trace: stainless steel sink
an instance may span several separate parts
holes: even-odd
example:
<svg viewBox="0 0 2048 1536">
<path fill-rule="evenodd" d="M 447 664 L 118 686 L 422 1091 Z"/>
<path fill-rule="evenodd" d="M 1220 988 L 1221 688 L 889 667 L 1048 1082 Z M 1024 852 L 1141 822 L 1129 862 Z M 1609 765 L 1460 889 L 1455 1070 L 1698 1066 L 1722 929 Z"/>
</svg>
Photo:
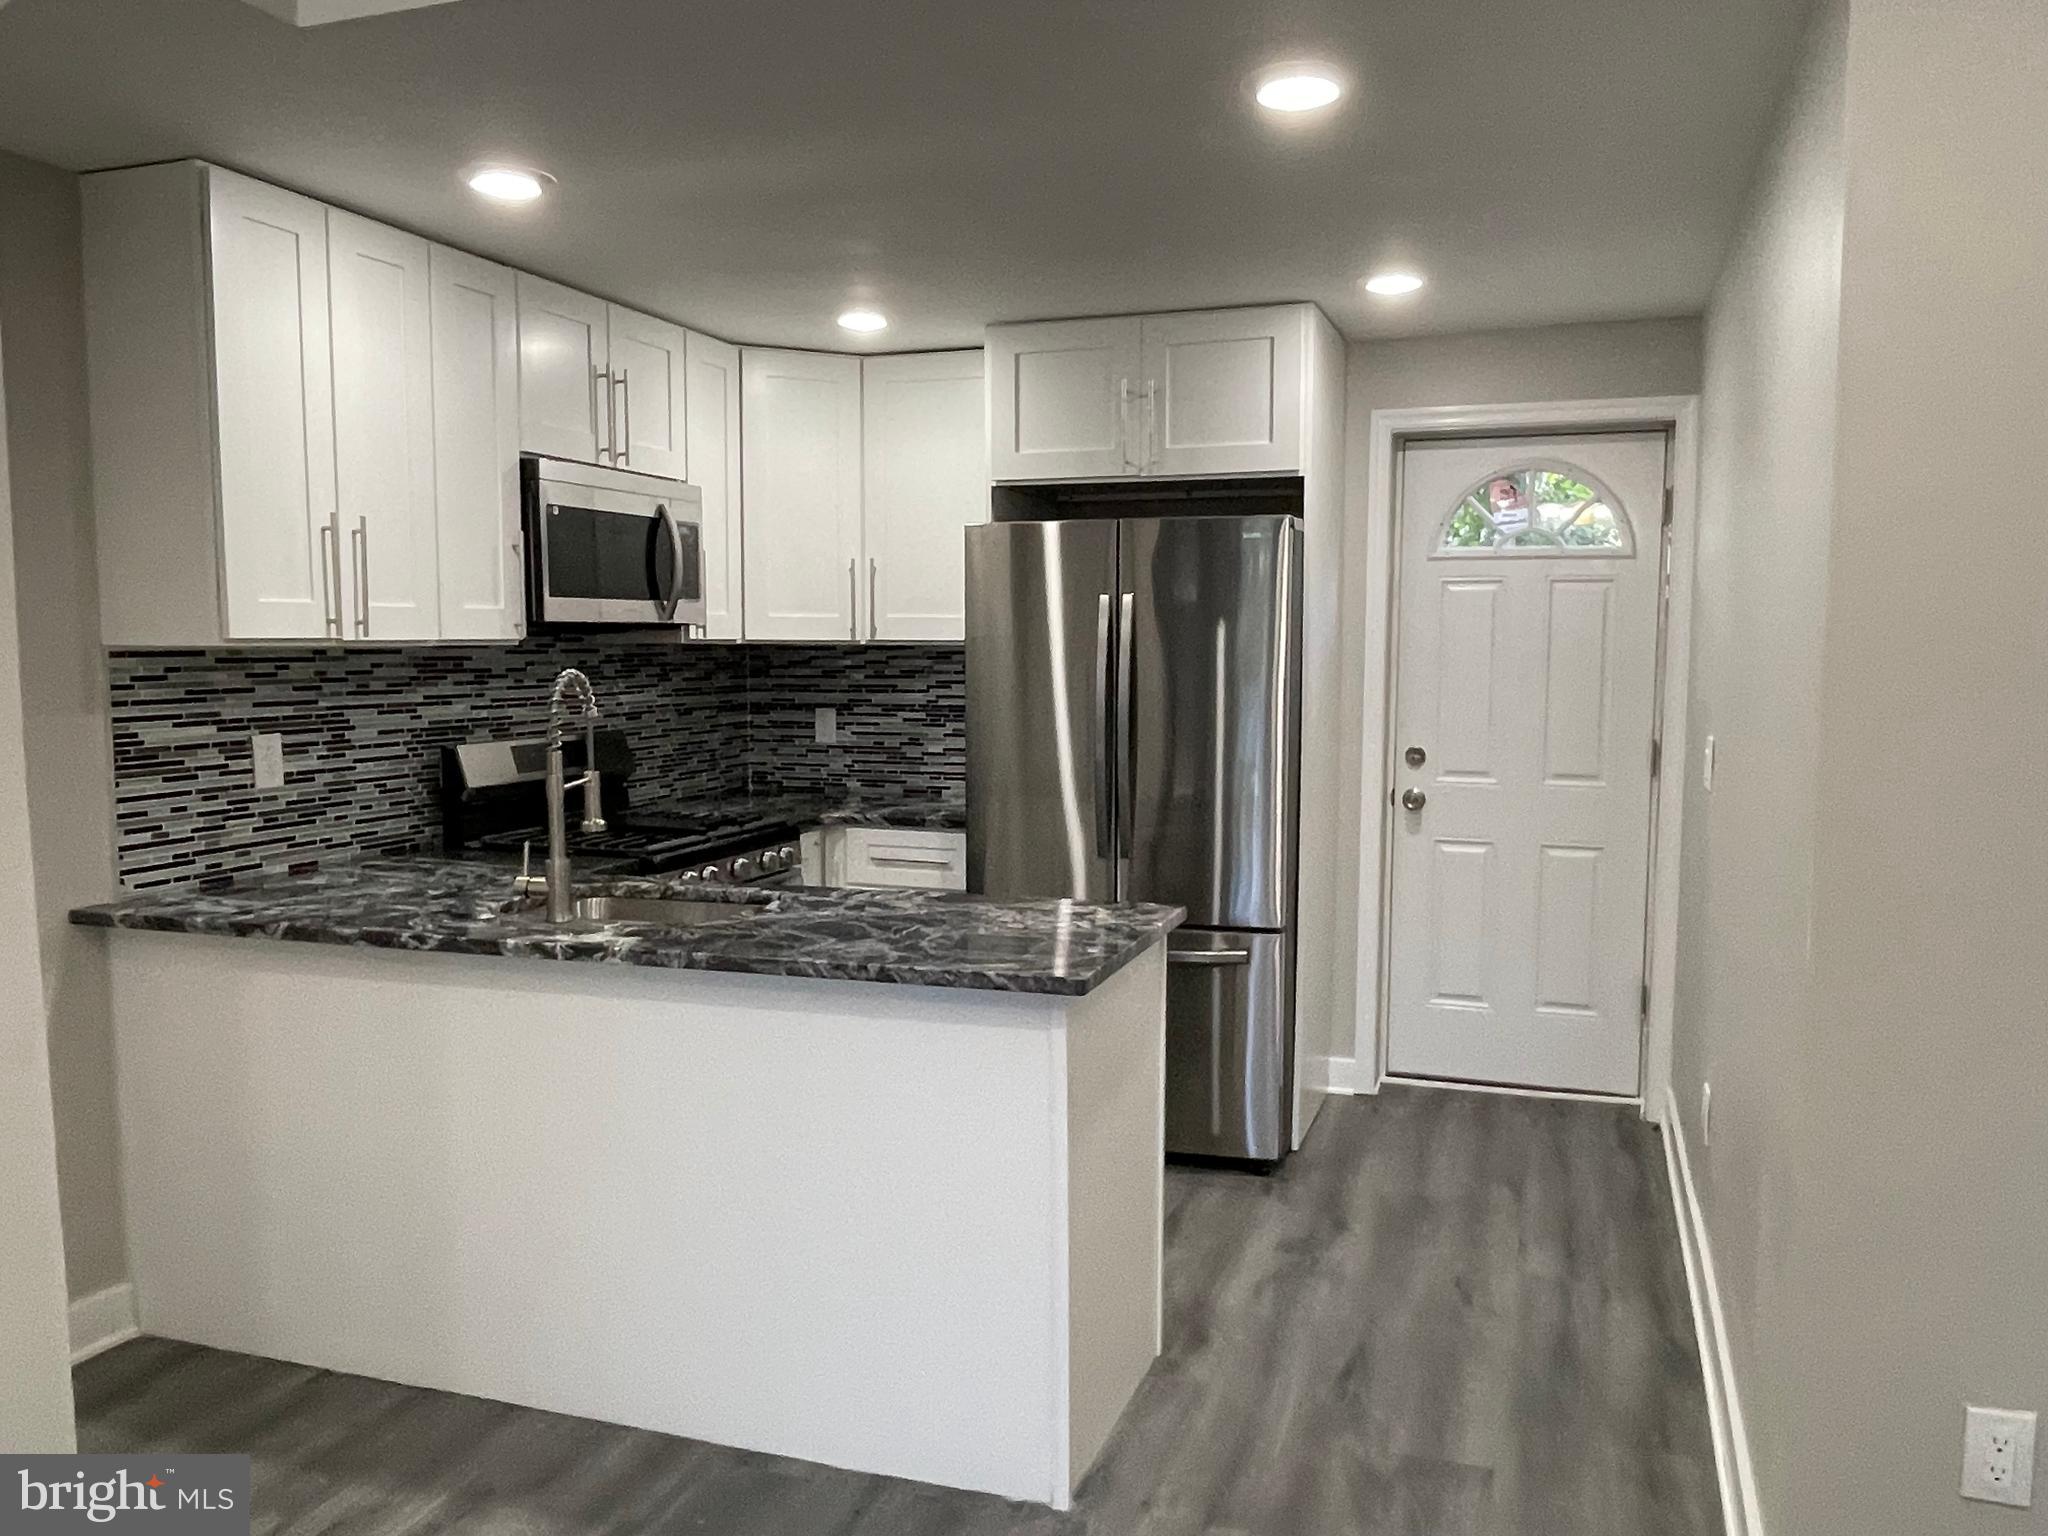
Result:
<svg viewBox="0 0 2048 1536">
<path fill-rule="evenodd" d="M 576 919 L 599 922 L 625 921 L 681 927 L 691 927 L 752 917 L 766 909 L 762 904 L 715 902 L 671 898 L 596 895 L 579 898 L 573 903 L 573 913 Z"/>
</svg>

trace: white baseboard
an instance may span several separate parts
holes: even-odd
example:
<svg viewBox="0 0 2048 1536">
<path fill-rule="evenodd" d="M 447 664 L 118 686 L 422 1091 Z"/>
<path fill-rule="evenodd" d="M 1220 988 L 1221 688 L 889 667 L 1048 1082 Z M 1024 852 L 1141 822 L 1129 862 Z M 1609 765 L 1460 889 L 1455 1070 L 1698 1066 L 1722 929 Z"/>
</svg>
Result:
<svg viewBox="0 0 2048 1536">
<path fill-rule="evenodd" d="M 140 1332 L 133 1286 L 124 1281 L 72 1301 L 69 1306 L 69 1331 L 72 1365 L 79 1363 L 138 1336 Z"/>
<path fill-rule="evenodd" d="M 1358 1063 L 1352 1056 L 1334 1057 L 1320 1059 L 1323 1076 L 1322 1085 L 1327 1092 L 1340 1095 L 1371 1094 L 1377 1092 L 1377 1083 L 1371 1080 L 1369 1069 L 1361 1080 Z"/>
<path fill-rule="evenodd" d="M 1683 1123 L 1674 1096 L 1667 1085 L 1659 1099 L 1668 1173 L 1677 1217 L 1707 1396 L 1726 1536 L 1765 1536 L 1754 1470 L 1711 1245 L 1690 1164 Z"/>
</svg>

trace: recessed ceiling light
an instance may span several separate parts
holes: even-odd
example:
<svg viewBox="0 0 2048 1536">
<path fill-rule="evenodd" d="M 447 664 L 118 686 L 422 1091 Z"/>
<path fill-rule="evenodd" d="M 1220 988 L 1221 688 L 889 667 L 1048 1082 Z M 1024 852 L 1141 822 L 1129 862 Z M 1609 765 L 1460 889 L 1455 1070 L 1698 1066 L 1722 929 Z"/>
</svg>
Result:
<svg viewBox="0 0 2048 1536">
<path fill-rule="evenodd" d="M 1398 296 L 1410 294 L 1425 286 L 1425 281 L 1421 276 L 1403 272 L 1386 272 L 1373 275 L 1365 280 L 1364 286 L 1368 292 L 1380 296 Z"/>
<path fill-rule="evenodd" d="M 484 166 L 472 170 L 467 176 L 467 185 L 480 195 L 494 201 L 517 204 L 535 201 L 543 195 L 545 189 L 543 177 L 540 173 L 508 166 Z"/>
<path fill-rule="evenodd" d="M 1291 68 L 1265 79 L 1256 90 L 1256 99 L 1261 106 L 1277 112 L 1290 113 L 1308 112 L 1329 106 L 1342 95 L 1342 86 L 1331 75 L 1317 71 Z"/>
<path fill-rule="evenodd" d="M 884 314 L 868 309 L 851 309 L 837 316 L 837 324 L 842 328 L 852 332 L 865 333 L 879 332 L 890 324 Z"/>
</svg>

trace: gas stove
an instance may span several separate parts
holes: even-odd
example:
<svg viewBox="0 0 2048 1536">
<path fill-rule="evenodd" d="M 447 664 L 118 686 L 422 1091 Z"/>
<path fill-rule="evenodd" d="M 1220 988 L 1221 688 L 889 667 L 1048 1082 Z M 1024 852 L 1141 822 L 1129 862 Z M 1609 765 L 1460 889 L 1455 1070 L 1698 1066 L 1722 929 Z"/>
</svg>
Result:
<svg viewBox="0 0 2048 1536">
<path fill-rule="evenodd" d="M 733 827 L 730 819 L 711 813 L 633 810 L 633 756 L 622 732 L 600 729 L 596 742 L 597 765 L 602 775 L 607 829 L 599 833 L 583 833 L 570 821 L 568 843 L 572 859 L 585 868 L 612 874 L 680 874 L 683 879 L 748 884 L 799 882 L 802 870 L 800 829 L 793 825 Z M 473 741 L 442 749 L 443 847 L 452 854 L 494 853 L 517 861 L 530 843 L 538 859 L 546 850 L 545 779 L 546 742 L 539 740 Z M 574 739 L 564 747 L 571 777 L 583 770 L 583 745 Z"/>
</svg>

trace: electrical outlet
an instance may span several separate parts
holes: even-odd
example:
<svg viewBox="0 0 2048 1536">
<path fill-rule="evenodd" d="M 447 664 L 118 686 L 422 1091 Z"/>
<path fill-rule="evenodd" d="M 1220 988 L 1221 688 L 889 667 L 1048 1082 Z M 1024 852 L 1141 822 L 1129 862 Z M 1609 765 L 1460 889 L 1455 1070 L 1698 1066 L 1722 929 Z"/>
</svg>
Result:
<svg viewBox="0 0 2048 1536">
<path fill-rule="evenodd" d="M 2024 1508 L 2031 1505 L 2036 1413 L 1967 1406 L 1961 1491 L 1964 1498 Z"/>
<path fill-rule="evenodd" d="M 838 739 L 837 711 L 835 706 L 820 706 L 815 709 L 815 741 L 822 744 L 836 743 Z"/>
<path fill-rule="evenodd" d="M 1702 784 L 1704 790 L 1711 792 L 1713 788 L 1716 752 L 1716 738 L 1710 733 L 1706 738 L 1703 750 Z"/>
<path fill-rule="evenodd" d="M 1701 1142 L 1703 1146 L 1711 1146 L 1712 1087 L 1711 1082 L 1703 1082 L 1701 1090 L 1700 1117 Z"/>
<path fill-rule="evenodd" d="M 258 790 L 274 790 L 284 787 L 285 769 L 281 734 L 274 733 L 255 733 L 250 736 L 253 787 Z"/>
</svg>

